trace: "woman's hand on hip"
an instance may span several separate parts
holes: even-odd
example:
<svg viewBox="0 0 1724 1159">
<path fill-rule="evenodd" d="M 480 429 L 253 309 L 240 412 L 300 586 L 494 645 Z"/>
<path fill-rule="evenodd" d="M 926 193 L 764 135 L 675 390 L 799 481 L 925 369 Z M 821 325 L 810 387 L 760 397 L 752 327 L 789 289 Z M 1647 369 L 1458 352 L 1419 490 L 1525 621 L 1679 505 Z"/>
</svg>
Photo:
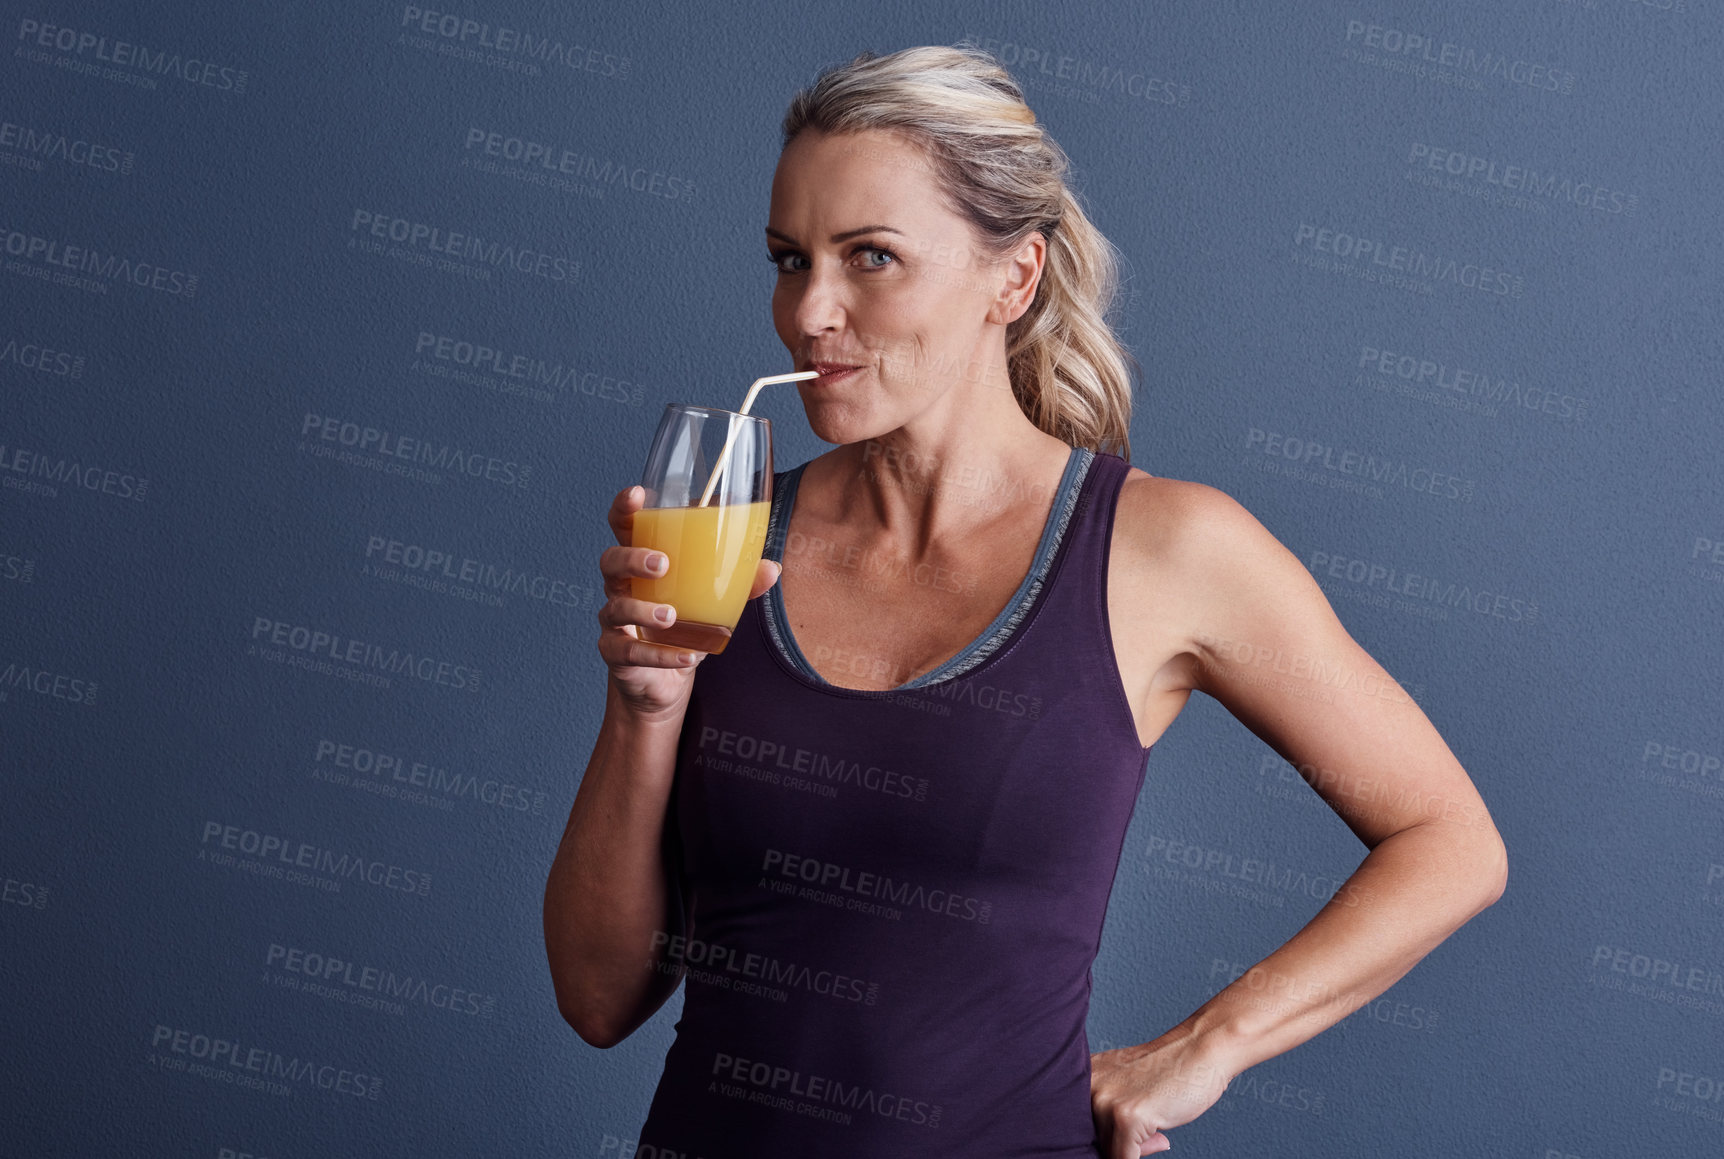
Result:
<svg viewBox="0 0 1724 1159">
<path fill-rule="evenodd" d="M 1163 1131 L 1192 1121 L 1218 1101 L 1234 1075 L 1215 1060 L 1190 1033 L 1179 1031 L 1164 1035 L 1149 1043 L 1091 1054 L 1092 1110 L 1103 1155 L 1108 1159 L 1134 1159 L 1170 1149 L 1172 1144 Z"/>
</svg>

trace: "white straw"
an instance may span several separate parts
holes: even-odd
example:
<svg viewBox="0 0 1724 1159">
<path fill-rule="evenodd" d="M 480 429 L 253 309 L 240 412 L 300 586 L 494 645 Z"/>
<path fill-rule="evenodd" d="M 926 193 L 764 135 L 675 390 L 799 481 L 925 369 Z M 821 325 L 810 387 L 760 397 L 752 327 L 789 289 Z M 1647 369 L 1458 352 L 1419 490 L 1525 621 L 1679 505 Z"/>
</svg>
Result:
<svg viewBox="0 0 1724 1159">
<path fill-rule="evenodd" d="M 819 377 L 819 371 L 806 371 L 759 378 L 751 384 L 739 413 L 746 416 L 758 392 L 766 385 Z M 726 440 L 716 461 L 699 506 L 706 506 L 727 459 L 738 425 L 731 420 Z"/>
</svg>

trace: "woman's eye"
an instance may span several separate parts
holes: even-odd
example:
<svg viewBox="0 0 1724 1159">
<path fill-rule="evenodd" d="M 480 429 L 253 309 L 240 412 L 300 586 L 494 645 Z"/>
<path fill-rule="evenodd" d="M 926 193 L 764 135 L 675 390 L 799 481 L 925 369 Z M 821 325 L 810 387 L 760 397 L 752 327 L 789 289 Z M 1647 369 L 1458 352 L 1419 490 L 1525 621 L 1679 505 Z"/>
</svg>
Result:
<svg viewBox="0 0 1724 1159">
<path fill-rule="evenodd" d="M 869 269 L 879 269 L 895 262 L 897 257 L 890 251 L 874 247 L 862 247 L 857 253 L 864 255 L 862 265 Z M 791 251 L 769 252 L 768 261 L 781 272 L 787 273 L 802 272 L 806 267 L 789 264 L 803 259 L 801 255 Z"/>
</svg>

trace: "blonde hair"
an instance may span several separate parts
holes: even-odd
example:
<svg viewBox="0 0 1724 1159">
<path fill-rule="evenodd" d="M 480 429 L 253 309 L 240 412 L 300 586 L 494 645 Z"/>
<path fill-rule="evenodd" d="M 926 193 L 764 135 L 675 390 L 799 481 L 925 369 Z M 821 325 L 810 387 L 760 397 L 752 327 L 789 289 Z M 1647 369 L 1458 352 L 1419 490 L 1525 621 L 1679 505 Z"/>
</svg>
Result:
<svg viewBox="0 0 1724 1159">
<path fill-rule="evenodd" d="M 782 125 L 784 147 L 806 128 L 834 135 L 869 130 L 894 130 L 925 150 L 931 161 L 933 178 L 953 209 L 975 228 L 986 251 L 996 257 L 1011 253 L 1036 230 L 1047 238 L 1047 256 L 1034 300 L 1024 314 L 1006 327 L 1008 370 L 1015 399 L 1037 428 L 1071 445 L 1130 456 L 1131 370 L 1136 363 L 1107 321 L 1119 287 L 1119 261 L 1116 249 L 1088 218 L 1066 179 L 1070 161 L 1025 103 L 1021 88 L 993 56 L 972 45 L 911 47 L 882 57 L 866 50 L 847 64 L 830 67 L 791 100 Z"/>
</svg>

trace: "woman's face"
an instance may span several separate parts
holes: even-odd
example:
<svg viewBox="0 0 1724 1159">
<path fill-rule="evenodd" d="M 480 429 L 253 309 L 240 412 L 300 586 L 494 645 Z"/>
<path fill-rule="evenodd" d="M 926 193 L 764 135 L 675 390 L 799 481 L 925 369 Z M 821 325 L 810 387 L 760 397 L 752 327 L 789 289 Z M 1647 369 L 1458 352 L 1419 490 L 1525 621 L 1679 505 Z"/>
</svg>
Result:
<svg viewBox="0 0 1724 1159">
<path fill-rule="evenodd" d="M 811 426 L 823 441 L 840 444 L 859 442 L 897 429 L 948 397 L 955 402 L 968 393 L 951 389 L 962 384 L 1010 390 L 1004 367 L 1004 326 L 1028 308 L 1046 245 L 1039 233 L 1009 260 L 988 262 L 968 221 L 947 209 L 922 151 L 899 135 L 881 131 L 832 135 L 806 130 L 783 150 L 773 182 L 766 245 L 778 270 L 772 302 L 775 329 L 799 369 L 825 369 L 824 364 L 858 367 L 852 372 L 797 383 Z"/>
</svg>

